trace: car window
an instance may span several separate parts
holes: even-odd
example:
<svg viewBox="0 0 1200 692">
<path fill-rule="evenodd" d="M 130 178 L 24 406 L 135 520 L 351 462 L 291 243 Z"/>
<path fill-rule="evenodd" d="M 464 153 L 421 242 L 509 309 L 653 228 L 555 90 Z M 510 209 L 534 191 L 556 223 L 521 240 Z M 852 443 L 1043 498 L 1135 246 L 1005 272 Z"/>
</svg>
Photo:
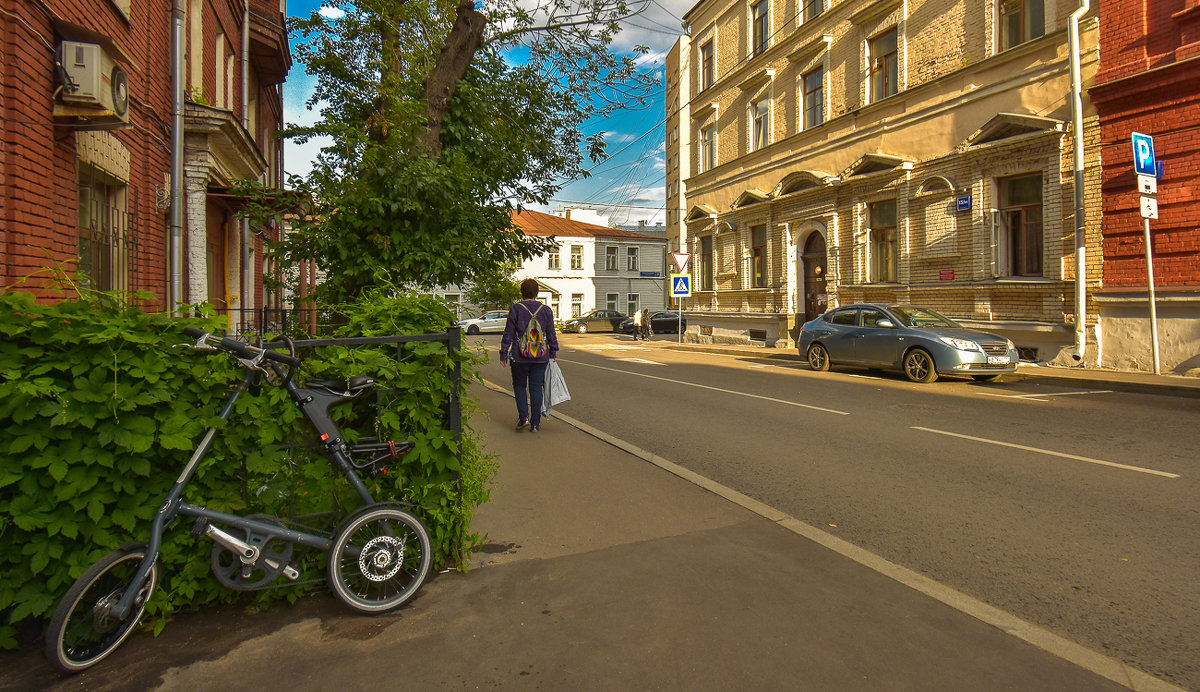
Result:
<svg viewBox="0 0 1200 692">
<path fill-rule="evenodd" d="M 845 325 L 855 325 L 857 310 L 853 309 L 848 309 L 846 310 L 841 310 L 832 314 L 828 321 L 834 324 Z"/>
<path fill-rule="evenodd" d="M 960 328 L 958 324 L 949 318 L 929 309 L 907 306 L 889 306 L 889 310 L 899 318 L 901 322 L 907 326 L 921 328 L 925 327 Z"/>
<path fill-rule="evenodd" d="M 862 325 L 865 327 L 878 327 L 879 320 L 888 318 L 882 311 L 875 309 L 864 309 L 861 311 L 862 317 Z"/>
</svg>

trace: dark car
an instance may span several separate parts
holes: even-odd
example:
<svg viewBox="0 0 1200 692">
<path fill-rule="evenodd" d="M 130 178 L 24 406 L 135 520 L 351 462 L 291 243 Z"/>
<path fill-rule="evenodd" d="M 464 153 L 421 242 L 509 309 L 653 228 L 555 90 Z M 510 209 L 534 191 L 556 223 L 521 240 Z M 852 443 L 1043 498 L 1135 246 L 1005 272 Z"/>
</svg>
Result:
<svg viewBox="0 0 1200 692">
<path fill-rule="evenodd" d="M 563 332 L 585 333 L 590 332 L 611 332 L 617 330 L 622 321 L 626 319 L 626 315 L 614 310 L 596 309 L 582 315 L 565 320 L 560 327 Z"/>
<path fill-rule="evenodd" d="M 687 324 L 686 318 L 683 318 L 681 325 L 679 313 L 670 311 L 659 311 L 651 313 L 651 329 L 653 333 L 676 333 L 680 330 L 686 330 Z M 628 334 L 632 334 L 634 330 L 633 318 L 626 318 L 619 326 L 618 331 Z"/>
<path fill-rule="evenodd" d="M 1003 337 L 965 328 L 948 318 L 930 309 L 902 305 L 856 304 L 833 309 L 803 325 L 797 341 L 800 354 L 806 357 L 812 369 L 824 372 L 836 363 L 902 371 L 911 382 L 931 383 L 941 374 L 965 375 L 980 381 L 991 381 L 1001 374 L 1015 372 L 1019 359 L 1017 350 L 1012 341 Z"/>
</svg>

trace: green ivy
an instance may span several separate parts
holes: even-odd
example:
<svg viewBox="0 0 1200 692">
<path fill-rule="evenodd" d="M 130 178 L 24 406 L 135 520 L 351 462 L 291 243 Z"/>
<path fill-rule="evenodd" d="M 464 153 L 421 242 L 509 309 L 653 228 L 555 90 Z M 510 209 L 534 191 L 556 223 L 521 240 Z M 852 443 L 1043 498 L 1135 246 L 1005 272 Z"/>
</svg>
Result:
<svg viewBox="0 0 1200 692">
<path fill-rule="evenodd" d="M 217 419 L 219 407 L 243 373 L 234 359 L 177 347 L 190 340 L 181 332 L 184 325 L 219 332 L 224 324 L 210 313 L 186 320 L 144 312 L 111 295 L 95 294 L 51 305 L 37 304 L 28 293 L 0 292 L 0 427 L 9 432 L 0 442 L 0 648 L 18 647 L 18 635 L 50 615 L 70 584 L 97 559 L 129 540 L 146 541 L 153 516 L 205 430 L 215 424 L 221 431 L 184 495 L 186 501 L 237 514 L 344 514 L 360 505 L 350 486 L 311 445 L 301 415 L 281 388 L 264 385 L 259 396 L 242 395 L 228 421 Z M 443 342 L 416 342 L 401 346 L 305 348 L 301 378 L 375 377 L 377 397 L 335 410 L 350 441 L 365 435 L 416 442 L 414 450 L 367 484 L 376 500 L 408 500 L 431 531 L 435 568 L 463 568 L 471 550 L 481 539 L 469 531 L 472 510 L 488 498 L 487 483 L 496 467 L 466 423 L 475 405 L 464 397 L 462 441 L 449 432 L 444 408 L 452 394 L 451 369 L 460 366 L 464 383 L 476 377 L 479 355 L 460 350 L 452 355 Z M 147 621 L 157 632 L 177 611 L 240 596 L 220 585 L 209 571 L 211 541 L 193 539 L 183 519 L 166 534 L 159 563 L 161 582 L 147 609 Z M 341 336 L 412 334 L 443 331 L 452 316 L 436 299 L 378 294 L 355 305 L 341 306 Z M 300 598 L 305 586 L 250 593 L 258 601 Z M 304 580 L 324 577 L 324 556 L 302 562 Z"/>
</svg>

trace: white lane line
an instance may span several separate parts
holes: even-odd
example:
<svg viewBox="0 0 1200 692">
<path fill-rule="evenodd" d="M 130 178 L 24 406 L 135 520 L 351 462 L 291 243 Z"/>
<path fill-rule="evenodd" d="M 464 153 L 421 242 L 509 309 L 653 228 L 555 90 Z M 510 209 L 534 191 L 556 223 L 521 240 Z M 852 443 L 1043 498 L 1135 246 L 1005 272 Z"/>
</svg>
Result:
<svg viewBox="0 0 1200 692">
<path fill-rule="evenodd" d="M 979 442 L 1023 450 L 1048 455 L 1133 471 L 1170 478 L 1179 478 L 1178 474 L 1101 460 L 1065 453 L 1048 450 L 1012 443 L 1005 442 L 923 427 L 912 426 L 911 429 L 917 430 Z"/>
<path fill-rule="evenodd" d="M 635 376 L 658 380 L 671 383 L 695 387 L 708 390 L 763 400 L 812 410 L 842 415 L 851 415 L 847 412 L 798 403 L 770 397 L 714 387 L 701 384 L 677 380 L 624 370 L 575 361 L 567 361 L 560 358 L 560 361 L 582 366 L 588 367 Z"/>
<path fill-rule="evenodd" d="M 1065 392 L 1030 394 L 1005 394 L 985 392 L 981 392 L 982 395 L 1002 398 L 1021 399 L 1036 401 L 1048 401 L 1039 397 L 1068 396 L 1076 396 L 1109 393 L 1113 393 L 1112 390 L 1094 390 L 1092 391 Z"/>
<path fill-rule="evenodd" d="M 624 362 L 640 363 L 644 364 L 659 365 L 661 366 L 666 364 L 658 362 L 640 358 L 633 357 L 635 358 L 617 358 L 617 360 Z"/>
</svg>

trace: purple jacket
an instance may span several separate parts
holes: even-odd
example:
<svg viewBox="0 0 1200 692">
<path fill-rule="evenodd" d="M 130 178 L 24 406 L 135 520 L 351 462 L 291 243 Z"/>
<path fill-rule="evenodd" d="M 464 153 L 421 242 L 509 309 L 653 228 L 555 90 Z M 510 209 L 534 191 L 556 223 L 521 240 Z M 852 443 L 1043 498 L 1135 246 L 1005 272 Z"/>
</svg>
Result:
<svg viewBox="0 0 1200 692">
<path fill-rule="evenodd" d="M 533 362 L 544 363 L 556 357 L 558 350 L 558 342 L 551 308 L 535 300 L 524 300 L 510 306 L 500 348 L 500 360 L 509 360 L 510 354 L 514 362 Z M 535 313 L 543 330 L 548 348 L 547 355 L 539 359 L 526 359 L 514 348 L 518 337 L 523 334 L 531 318 L 530 313 Z M 527 309 L 520 307 L 522 303 Z"/>
</svg>

